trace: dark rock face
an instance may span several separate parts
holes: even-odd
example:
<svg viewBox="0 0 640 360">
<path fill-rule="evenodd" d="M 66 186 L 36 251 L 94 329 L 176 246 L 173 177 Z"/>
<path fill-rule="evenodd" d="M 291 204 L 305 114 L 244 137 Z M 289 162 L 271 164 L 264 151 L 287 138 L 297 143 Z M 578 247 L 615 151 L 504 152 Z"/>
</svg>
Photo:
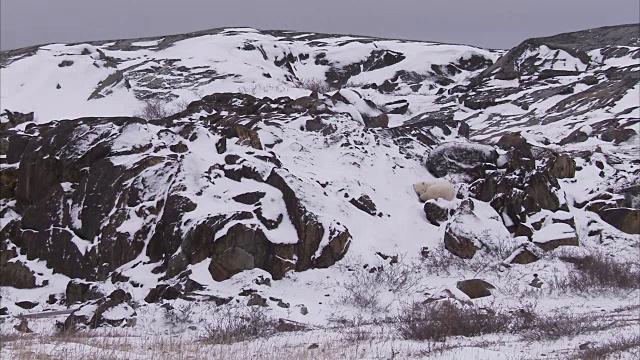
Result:
<svg viewBox="0 0 640 360">
<path fill-rule="evenodd" d="M 65 293 L 65 300 L 68 305 L 80 302 L 81 303 L 85 302 L 89 300 L 93 300 L 98 299 L 104 296 L 104 295 L 96 289 L 94 285 L 90 283 L 86 283 L 78 280 L 71 280 L 67 285 Z"/>
<path fill-rule="evenodd" d="M 258 203 L 265 195 L 265 193 L 263 192 L 248 192 L 250 193 L 246 193 L 238 195 L 232 198 L 236 201 L 245 204 L 250 205 Z"/>
<path fill-rule="evenodd" d="M 562 178 L 572 178 L 575 176 L 576 166 L 575 160 L 572 159 L 569 155 L 565 154 L 561 154 L 560 156 L 554 157 L 549 161 L 548 165 L 550 174 L 554 176 L 559 179 Z"/>
<path fill-rule="evenodd" d="M 454 210 L 444 204 L 443 201 L 433 200 L 433 199 L 425 202 L 424 207 L 423 207 L 427 220 L 432 224 L 438 226 L 447 221 Z"/>
<path fill-rule="evenodd" d="M 627 208 L 611 208 L 602 210 L 598 213 L 602 219 L 619 230 L 629 234 L 640 234 L 640 210 Z"/>
<path fill-rule="evenodd" d="M 16 305 L 17 306 L 22 308 L 28 310 L 35 308 L 38 304 L 37 302 L 27 301 L 20 301 L 15 303 Z"/>
<path fill-rule="evenodd" d="M 487 172 L 483 179 L 478 180 L 471 184 L 470 190 L 476 199 L 488 202 L 498 213 L 507 215 L 513 224 L 512 232 L 515 232 L 520 224 L 526 222 L 527 217 L 543 209 L 552 211 L 563 210 L 568 210 L 566 203 L 559 196 L 560 186 L 554 174 L 567 177 L 575 175 L 575 162 L 567 155 L 549 154 L 550 160 L 540 166 L 536 166 L 536 157 L 532 151 L 532 147 L 518 140 L 510 141 L 505 143 L 519 144 L 508 148 L 507 161 L 502 167 L 507 171 L 499 171 Z"/>
<path fill-rule="evenodd" d="M 483 280 L 479 279 L 470 279 L 457 282 L 456 287 L 472 299 L 480 298 L 481 297 L 491 296 L 491 290 L 495 288 L 494 286 L 487 282 Z"/>
<path fill-rule="evenodd" d="M 445 228 L 444 241 L 445 249 L 457 256 L 464 259 L 472 259 L 476 252 L 482 248 L 482 244 L 477 241 L 476 234 L 465 226 L 465 217 L 470 218 L 474 221 L 480 221 L 478 217 L 473 213 L 474 208 L 474 204 L 471 199 L 467 199 L 461 204 L 455 212 L 452 221 L 447 223 Z"/>
<path fill-rule="evenodd" d="M 21 289 L 36 288 L 36 280 L 34 272 L 27 267 L 26 265 L 19 261 L 13 262 L 5 262 L 4 264 L 0 264 L 0 286 L 9 286 Z"/>
<path fill-rule="evenodd" d="M 621 129 L 609 129 L 604 131 L 600 136 L 601 140 L 609 142 L 613 142 L 619 144 L 626 141 L 630 139 L 638 133 L 634 130 L 629 128 L 623 128 Z"/>
<path fill-rule="evenodd" d="M 34 120 L 34 112 L 27 113 L 13 112 L 6 109 L 2 115 L 8 119 L 11 126 L 16 126 L 23 123 L 28 122 L 33 122 Z"/>
<path fill-rule="evenodd" d="M 352 198 L 350 201 L 350 203 L 360 210 L 372 216 L 377 216 L 377 209 L 375 203 L 371 200 L 369 196 L 363 193 L 358 199 Z"/>
<path fill-rule="evenodd" d="M 495 167 L 498 156 L 496 150 L 489 146 L 466 143 L 445 143 L 435 148 L 429 153 L 426 165 L 428 170 L 437 177 L 442 177 L 448 174 L 464 174 L 475 178 L 483 174 L 485 170 Z"/>
<path fill-rule="evenodd" d="M 69 277 L 91 281 L 104 281 L 121 266 L 136 259 L 144 249 L 151 262 L 157 263 L 156 272 L 166 272 L 167 279 L 176 276 L 189 266 L 211 257 L 211 273 L 216 280 L 224 280 L 240 271 L 257 267 L 269 271 L 275 279 L 282 278 L 287 271 L 330 266 L 344 256 L 351 238 L 347 229 L 337 223 L 326 229 L 315 215 L 306 209 L 303 201 L 276 171 L 267 172 L 282 166 L 275 153 L 267 151 L 254 126 L 262 121 L 289 120 L 312 112 L 322 127 L 319 131 L 335 131 L 335 126 L 327 125 L 324 120 L 331 111 L 320 97 L 293 100 L 289 98 L 260 99 L 240 94 L 213 94 L 193 103 L 183 112 L 149 123 L 139 118 L 78 119 L 32 126 L 28 132 L 12 131 L 8 134 L 7 161 L 15 165 L 0 170 L 3 181 L 2 195 L 17 202 L 14 210 L 22 217 L 3 228 L 2 235 L 29 259 L 45 260 L 50 268 Z M 222 175 L 236 181 L 249 180 L 272 186 L 281 191 L 288 213 L 271 215 L 260 202 L 265 192 L 242 193 L 229 200 L 256 207 L 251 210 L 234 213 L 213 214 L 185 227 L 185 219 L 200 206 L 185 193 L 183 158 L 193 153 L 191 143 L 202 137 L 210 138 L 212 154 L 227 154 L 221 162 L 212 164 L 204 176 L 212 187 Z M 35 287 L 35 276 L 19 263 L 10 262 L 1 267 L 3 284 L 22 287 Z M 290 217 L 296 229 L 299 241 L 286 244 L 274 244 L 258 225 L 274 230 L 280 226 L 285 215 Z M 119 135 L 135 133 L 154 125 L 163 143 L 154 147 L 151 143 L 139 142 L 124 146 L 118 145 Z M 85 286 L 70 282 L 67 301 L 90 302 Z M 186 126 L 182 119 L 196 113 L 212 114 Z M 227 141 L 232 141 L 246 151 L 238 153 L 227 153 Z M 329 241 L 324 250 L 318 252 L 321 240 L 329 233 Z M 122 156 L 135 159 L 126 165 L 119 163 Z M 227 234 L 217 234 L 227 225 Z"/>
</svg>

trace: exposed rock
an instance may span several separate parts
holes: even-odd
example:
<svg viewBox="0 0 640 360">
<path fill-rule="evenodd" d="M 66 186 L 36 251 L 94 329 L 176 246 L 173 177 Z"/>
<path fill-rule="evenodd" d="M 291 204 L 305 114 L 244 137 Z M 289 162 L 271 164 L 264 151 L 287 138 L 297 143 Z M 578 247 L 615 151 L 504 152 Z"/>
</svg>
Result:
<svg viewBox="0 0 640 360">
<path fill-rule="evenodd" d="M 114 291 L 107 297 L 86 304 L 77 309 L 68 316 L 64 323 L 63 328 L 67 330 L 74 329 L 79 325 L 87 326 L 93 329 L 106 324 L 113 326 L 131 326 L 135 325 L 137 315 L 131 303 L 131 294 L 119 289 Z"/>
<path fill-rule="evenodd" d="M 38 302 L 26 301 L 19 301 L 15 303 L 15 305 L 21 308 L 29 310 L 35 308 L 38 304 Z"/>
<path fill-rule="evenodd" d="M 445 247 L 448 251 L 457 256 L 464 259 L 468 259 L 472 258 L 478 250 L 486 247 L 493 242 L 507 241 L 511 238 L 509 233 L 500 220 L 499 215 L 488 206 L 479 202 L 478 201 L 477 205 L 482 207 L 476 210 L 476 203 L 471 199 L 466 199 L 460 205 L 452 217 L 445 225 L 444 241 Z"/>
<path fill-rule="evenodd" d="M 615 144 L 619 144 L 626 141 L 630 139 L 638 133 L 634 130 L 629 128 L 623 128 L 621 129 L 617 128 L 612 129 L 607 129 L 600 135 L 600 139 L 604 141 L 610 142 L 614 142 Z"/>
<path fill-rule="evenodd" d="M 520 133 L 515 132 L 511 132 L 504 135 L 500 138 L 496 144 L 497 145 L 503 148 L 511 148 L 521 146 L 527 144 L 526 139 L 522 137 Z"/>
<path fill-rule="evenodd" d="M 558 156 L 551 159 L 546 165 L 550 168 L 549 171 L 551 175 L 557 178 L 573 178 L 575 175 L 576 167 L 576 163 L 568 154 L 562 154 Z"/>
<path fill-rule="evenodd" d="M 456 287 L 472 299 L 483 297 L 490 296 L 492 295 L 490 290 L 494 289 L 495 287 L 489 283 L 483 280 L 479 279 L 470 279 L 457 282 Z"/>
<path fill-rule="evenodd" d="M 70 280 L 67 284 L 65 295 L 65 301 L 67 305 L 70 305 L 78 302 L 83 303 L 89 300 L 93 300 L 98 299 L 105 295 L 98 291 L 94 285 L 90 283 L 83 282 L 79 280 Z"/>
<path fill-rule="evenodd" d="M 532 249 L 528 246 L 524 245 L 517 248 L 505 261 L 506 263 L 515 264 L 527 264 L 535 262 L 539 260 L 540 256 Z"/>
<path fill-rule="evenodd" d="M 409 102 L 406 100 L 399 100 L 391 102 L 385 104 L 384 106 L 388 114 L 398 114 L 402 115 L 406 113 L 408 110 L 409 106 Z"/>
<path fill-rule="evenodd" d="M 6 116 L 12 126 L 16 126 L 23 123 L 29 122 L 33 122 L 34 120 L 34 112 L 26 113 L 22 113 L 15 111 L 13 112 L 6 109 L 3 115 Z"/>
<path fill-rule="evenodd" d="M 238 202 L 249 205 L 255 204 L 261 200 L 266 194 L 267 193 L 261 192 L 248 192 L 250 193 L 246 193 L 235 196 L 233 199 Z"/>
<path fill-rule="evenodd" d="M 169 300 L 174 300 L 182 297 L 182 294 L 178 286 L 170 286 L 166 284 L 160 284 L 155 287 L 151 289 L 147 295 L 144 300 L 148 303 L 154 303 L 158 302 L 162 299 Z"/>
<path fill-rule="evenodd" d="M 30 269 L 23 262 L 19 261 L 7 262 L 3 264 L 0 264 L 0 286 L 9 286 L 21 289 L 36 288 L 36 280 L 34 272 Z"/>
<path fill-rule="evenodd" d="M 363 116 L 365 123 L 366 126 L 370 128 L 384 128 L 388 127 L 389 121 L 388 115 L 385 113 L 378 114 L 380 115 L 369 117 Z"/>
<path fill-rule="evenodd" d="M 369 196 L 363 193 L 358 199 L 352 198 L 350 201 L 350 203 L 360 210 L 372 216 L 377 216 L 377 209 L 375 203 L 371 200 Z"/>
<path fill-rule="evenodd" d="M 427 220 L 432 224 L 438 226 L 447 221 L 452 213 L 454 209 L 451 208 L 451 202 L 440 199 L 433 199 L 425 202 L 423 209 L 426 215 Z"/>
<path fill-rule="evenodd" d="M 640 210 L 628 208 L 610 208 L 597 212 L 603 220 L 619 230 L 629 234 L 640 234 Z"/>
<path fill-rule="evenodd" d="M 285 332 L 302 331 L 308 329 L 308 328 L 305 324 L 290 320 L 281 318 L 279 318 L 278 321 L 278 325 L 276 326 L 276 330 L 280 332 Z M 312 347 L 314 344 L 308 348 L 313 349 L 314 347 Z M 315 348 L 318 348 L 317 344 L 316 344 Z"/>
<path fill-rule="evenodd" d="M 264 298 L 257 294 L 252 294 L 247 302 L 247 306 L 259 306 L 264 307 L 268 306 L 267 303 L 267 299 Z"/>
<path fill-rule="evenodd" d="M 306 121 L 305 126 L 306 131 L 320 132 L 326 136 L 334 133 L 337 129 L 335 125 L 331 124 L 326 124 L 321 118 L 317 117 Z"/>
<path fill-rule="evenodd" d="M 448 174 L 464 174 L 474 178 L 481 176 L 487 169 L 495 167 L 498 156 L 496 151 L 491 146 L 467 143 L 446 143 L 436 147 L 429 153 L 426 164 L 428 170 L 437 177 L 442 177 Z"/>
</svg>

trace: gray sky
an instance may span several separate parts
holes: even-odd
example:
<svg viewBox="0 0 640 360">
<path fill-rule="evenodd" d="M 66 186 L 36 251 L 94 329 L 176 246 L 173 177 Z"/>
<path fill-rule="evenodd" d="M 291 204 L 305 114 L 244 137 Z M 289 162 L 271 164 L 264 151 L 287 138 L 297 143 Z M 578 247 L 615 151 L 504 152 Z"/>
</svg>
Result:
<svg viewBox="0 0 640 360">
<path fill-rule="evenodd" d="M 284 29 L 336 33 L 355 34 L 467 44 L 493 48 L 511 48 L 527 38 L 603 26 L 640 22 L 640 5 L 638 0 L 391 0 L 383 1 L 361 0 L 234 0 L 221 1 L 202 0 L 0 0 L 0 48 L 4 50 L 51 42 L 71 42 L 156 36 L 229 26 L 247 26 L 265 29 Z"/>
</svg>

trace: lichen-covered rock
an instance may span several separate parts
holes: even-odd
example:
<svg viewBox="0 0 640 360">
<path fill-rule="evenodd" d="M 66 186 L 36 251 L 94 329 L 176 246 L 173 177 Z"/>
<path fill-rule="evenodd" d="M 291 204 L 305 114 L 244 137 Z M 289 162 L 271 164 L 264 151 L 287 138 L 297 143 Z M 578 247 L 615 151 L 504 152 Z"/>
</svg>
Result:
<svg viewBox="0 0 640 360">
<path fill-rule="evenodd" d="M 498 155 L 495 149 L 491 146 L 468 143 L 455 142 L 453 143 L 445 143 L 434 148 L 429 154 L 426 163 L 427 168 L 431 173 L 437 177 L 442 177 L 448 174 L 460 174 L 467 175 L 474 179 L 482 175 L 484 171 L 491 168 L 495 168 Z"/>
</svg>

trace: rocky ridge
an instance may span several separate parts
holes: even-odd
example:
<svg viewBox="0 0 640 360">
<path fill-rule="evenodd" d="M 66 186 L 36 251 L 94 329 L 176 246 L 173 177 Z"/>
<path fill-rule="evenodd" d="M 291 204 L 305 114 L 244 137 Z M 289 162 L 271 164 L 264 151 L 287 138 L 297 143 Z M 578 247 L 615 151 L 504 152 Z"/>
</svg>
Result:
<svg viewBox="0 0 640 360">
<path fill-rule="evenodd" d="M 3 104 L 1 151 L 1 227 L 0 285 L 39 292 L 36 311 L 81 303 L 63 326 L 133 325 L 135 300 L 156 303 L 174 299 L 227 301 L 238 296 L 219 287 L 243 272 L 262 271 L 257 285 L 285 278 L 291 272 L 330 267 L 349 254 L 370 260 L 403 252 L 418 257 L 421 248 L 441 246 L 463 259 L 490 255 L 501 242 L 515 249 L 500 260 L 507 266 L 531 263 L 558 247 L 633 242 L 640 232 L 638 144 L 640 51 L 636 24 L 527 40 L 507 53 L 463 46 L 301 33 L 227 29 L 169 37 L 69 45 L 52 45 L 2 52 L 3 94 L 12 91 Z M 93 74 L 64 96 L 73 105 L 89 104 L 83 118 L 48 121 L 39 117 L 77 112 L 31 96 L 14 86 L 24 68 L 43 66 L 56 84 L 43 90 L 44 99 L 71 88 L 70 73 L 91 69 Z M 445 178 L 457 184 L 458 200 L 418 203 L 410 184 L 432 176 Z M 169 105 L 185 99 L 186 90 L 199 95 L 174 114 L 160 118 L 113 116 L 112 107 L 143 106 L 156 99 Z M 204 44 L 230 50 L 229 57 L 200 50 Z M 125 318 L 104 318 L 102 313 L 118 306 Z M 9 304 L 11 314 L 21 312 L 18 305 Z"/>
</svg>

